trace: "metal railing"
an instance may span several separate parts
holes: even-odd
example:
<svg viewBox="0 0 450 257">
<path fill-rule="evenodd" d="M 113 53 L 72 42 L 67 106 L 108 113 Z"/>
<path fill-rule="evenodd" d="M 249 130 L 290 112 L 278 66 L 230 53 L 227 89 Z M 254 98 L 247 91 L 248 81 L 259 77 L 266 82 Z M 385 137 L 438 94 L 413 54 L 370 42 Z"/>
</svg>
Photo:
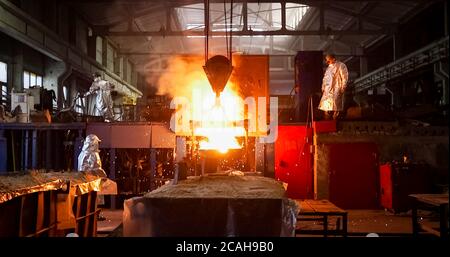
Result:
<svg viewBox="0 0 450 257">
<path fill-rule="evenodd" d="M 435 63 L 449 56 L 448 54 L 449 42 L 448 37 L 446 37 L 420 49 L 410 54 L 376 70 L 367 74 L 364 76 L 357 79 L 353 82 L 353 89 L 355 94 L 365 90 L 371 89 L 386 82 L 397 78 L 401 76 L 414 71 L 424 66 Z"/>
</svg>

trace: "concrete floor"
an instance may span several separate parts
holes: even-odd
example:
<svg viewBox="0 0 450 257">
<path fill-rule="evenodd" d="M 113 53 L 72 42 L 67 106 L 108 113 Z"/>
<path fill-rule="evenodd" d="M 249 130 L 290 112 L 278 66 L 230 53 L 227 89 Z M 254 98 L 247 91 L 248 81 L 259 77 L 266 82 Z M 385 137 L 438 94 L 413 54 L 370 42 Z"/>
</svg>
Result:
<svg viewBox="0 0 450 257">
<path fill-rule="evenodd" d="M 376 233 L 381 236 L 411 236 L 412 232 L 411 217 L 409 213 L 395 214 L 382 210 L 348 210 L 348 228 L 349 236 L 365 236 L 370 233 Z M 104 209 L 101 214 L 107 219 L 103 221 L 98 221 L 98 237 L 111 236 L 121 236 L 121 232 L 122 216 L 123 210 L 114 210 Z M 310 222 L 298 224 L 300 228 L 307 229 L 318 229 L 322 228 L 322 224 L 316 221 L 314 222 Z M 432 222 L 435 222 L 435 217 L 434 213 L 428 212 L 419 212 L 419 216 L 426 218 L 431 218 Z M 329 225 L 330 223 L 329 229 L 335 229 L 336 220 L 330 219 Z M 309 235 L 300 235 L 300 237 L 307 236 Z"/>
<path fill-rule="evenodd" d="M 100 237 L 105 237 L 111 235 L 122 223 L 122 218 L 123 210 L 113 210 L 105 209 L 101 211 L 100 215 L 106 218 L 105 220 L 97 222 L 97 236 Z"/>
<path fill-rule="evenodd" d="M 384 210 L 348 210 L 348 230 L 349 236 L 364 236 L 370 233 L 375 233 L 379 235 L 390 236 L 410 236 L 412 233 L 412 227 L 411 216 L 403 214 L 404 215 L 393 214 L 389 212 L 385 212 Z M 321 221 L 311 221 L 307 222 L 300 222 L 296 225 L 299 229 L 318 230 L 322 229 L 323 226 Z M 329 218 L 329 229 L 332 230 L 336 229 L 336 218 Z M 304 237 L 308 235 L 300 235 Z"/>
</svg>

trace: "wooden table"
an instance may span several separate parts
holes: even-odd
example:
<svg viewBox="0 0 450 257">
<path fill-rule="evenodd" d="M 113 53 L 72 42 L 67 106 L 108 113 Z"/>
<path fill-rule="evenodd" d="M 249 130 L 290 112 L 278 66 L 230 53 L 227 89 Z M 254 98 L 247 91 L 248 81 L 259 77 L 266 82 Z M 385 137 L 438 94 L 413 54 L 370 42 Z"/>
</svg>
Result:
<svg viewBox="0 0 450 257">
<path fill-rule="evenodd" d="M 449 218 L 448 214 L 449 200 L 449 194 L 413 194 L 409 195 L 413 200 L 412 217 L 413 235 L 416 236 L 418 235 L 421 229 L 438 236 L 443 237 L 448 237 L 448 226 Z M 440 227 L 439 231 L 432 228 L 419 223 L 418 220 L 417 210 L 425 206 L 430 207 L 438 207 L 440 216 Z"/>
<path fill-rule="evenodd" d="M 323 233 L 324 237 L 326 237 L 329 235 L 341 235 L 345 237 L 347 236 L 347 231 L 348 217 L 347 212 L 334 205 L 334 204 L 327 200 L 295 200 L 299 205 L 299 212 L 297 216 L 298 221 L 323 221 L 323 230 L 303 230 L 297 229 L 295 233 L 302 234 L 315 234 L 318 232 Z M 329 230 L 328 228 L 329 216 L 338 216 L 338 219 L 336 226 L 336 230 Z M 340 218 L 342 218 L 342 227 L 340 224 Z"/>
</svg>

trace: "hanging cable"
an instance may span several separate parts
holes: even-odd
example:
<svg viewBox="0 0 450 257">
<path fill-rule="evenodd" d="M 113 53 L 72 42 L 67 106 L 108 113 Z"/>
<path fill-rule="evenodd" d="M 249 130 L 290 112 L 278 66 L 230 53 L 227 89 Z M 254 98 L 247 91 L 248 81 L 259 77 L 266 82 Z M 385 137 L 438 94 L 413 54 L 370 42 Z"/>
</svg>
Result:
<svg viewBox="0 0 450 257">
<path fill-rule="evenodd" d="M 227 56 L 229 57 L 228 55 L 229 51 L 228 44 L 229 46 L 228 41 L 227 28 L 228 30 L 227 23 L 227 15 L 226 4 L 226 0 L 224 0 L 223 4 L 224 10 L 224 23 L 225 33 L 226 49 Z"/>
<path fill-rule="evenodd" d="M 233 18 L 233 0 L 231 0 L 230 18 L 230 28 L 229 37 L 230 35 L 229 44 L 230 44 L 229 47 L 229 59 L 231 64 L 232 62 L 232 34 Z"/>
<path fill-rule="evenodd" d="M 205 65 L 208 59 L 209 51 L 209 0 L 205 0 L 204 4 L 205 8 L 205 35 Z"/>
<path fill-rule="evenodd" d="M 260 16 L 259 15 L 261 11 L 261 4 L 258 3 L 258 11 L 256 13 L 255 25 L 257 23 Z M 252 46 L 253 40 L 253 36 L 251 36 L 250 39 L 250 43 L 248 49 L 248 53 L 250 53 Z M 252 9 L 251 11 L 254 13 L 254 12 Z"/>
</svg>

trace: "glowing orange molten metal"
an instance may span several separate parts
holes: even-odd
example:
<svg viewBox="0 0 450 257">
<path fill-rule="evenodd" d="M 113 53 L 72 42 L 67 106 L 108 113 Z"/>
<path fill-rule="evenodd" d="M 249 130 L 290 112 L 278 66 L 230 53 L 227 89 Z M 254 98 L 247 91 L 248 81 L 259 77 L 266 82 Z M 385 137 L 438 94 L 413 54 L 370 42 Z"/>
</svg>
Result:
<svg viewBox="0 0 450 257">
<path fill-rule="evenodd" d="M 243 120 L 243 100 L 232 90 L 232 86 L 228 85 L 217 99 L 215 94 L 211 89 L 207 81 L 202 80 L 200 85 L 194 86 L 194 95 L 191 105 L 193 109 L 193 119 L 194 123 L 193 134 L 197 136 L 205 137 L 200 143 L 200 149 L 207 150 L 217 150 L 222 153 L 226 153 L 230 149 L 239 149 L 243 147 L 238 142 L 236 137 L 240 137 L 245 136 L 245 128 L 238 122 Z M 201 94 L 201 99 L 197 99 L 196 94 Z M 206 86 L 203 85 L 205 82 Z"/>
<path fill-rule="evenodd" d="M 178 111 L 172 117 L 173 125 L 173 130 L 177 135 L 184 136 L 195 136 L 200 138 L 199 147 L 203 150 L 215 150 L 224 153 L 231 149 L 238 149 L 242 148 L 238 141 L 237 137 L 242 137 L 247 134 L 242 123 L 244 119 L 244 99 L 234 90 L 235 86 L 230 79 L 217 99 L 208 79 L 203 69 L 204 59 L 202 58 L 176 58 L 171 60 L 168 67 L 168 72 L 163 75 L 159 80 L 159 94 L 169 94 L 179 101 L 172 106 Z"/>
</svg>

